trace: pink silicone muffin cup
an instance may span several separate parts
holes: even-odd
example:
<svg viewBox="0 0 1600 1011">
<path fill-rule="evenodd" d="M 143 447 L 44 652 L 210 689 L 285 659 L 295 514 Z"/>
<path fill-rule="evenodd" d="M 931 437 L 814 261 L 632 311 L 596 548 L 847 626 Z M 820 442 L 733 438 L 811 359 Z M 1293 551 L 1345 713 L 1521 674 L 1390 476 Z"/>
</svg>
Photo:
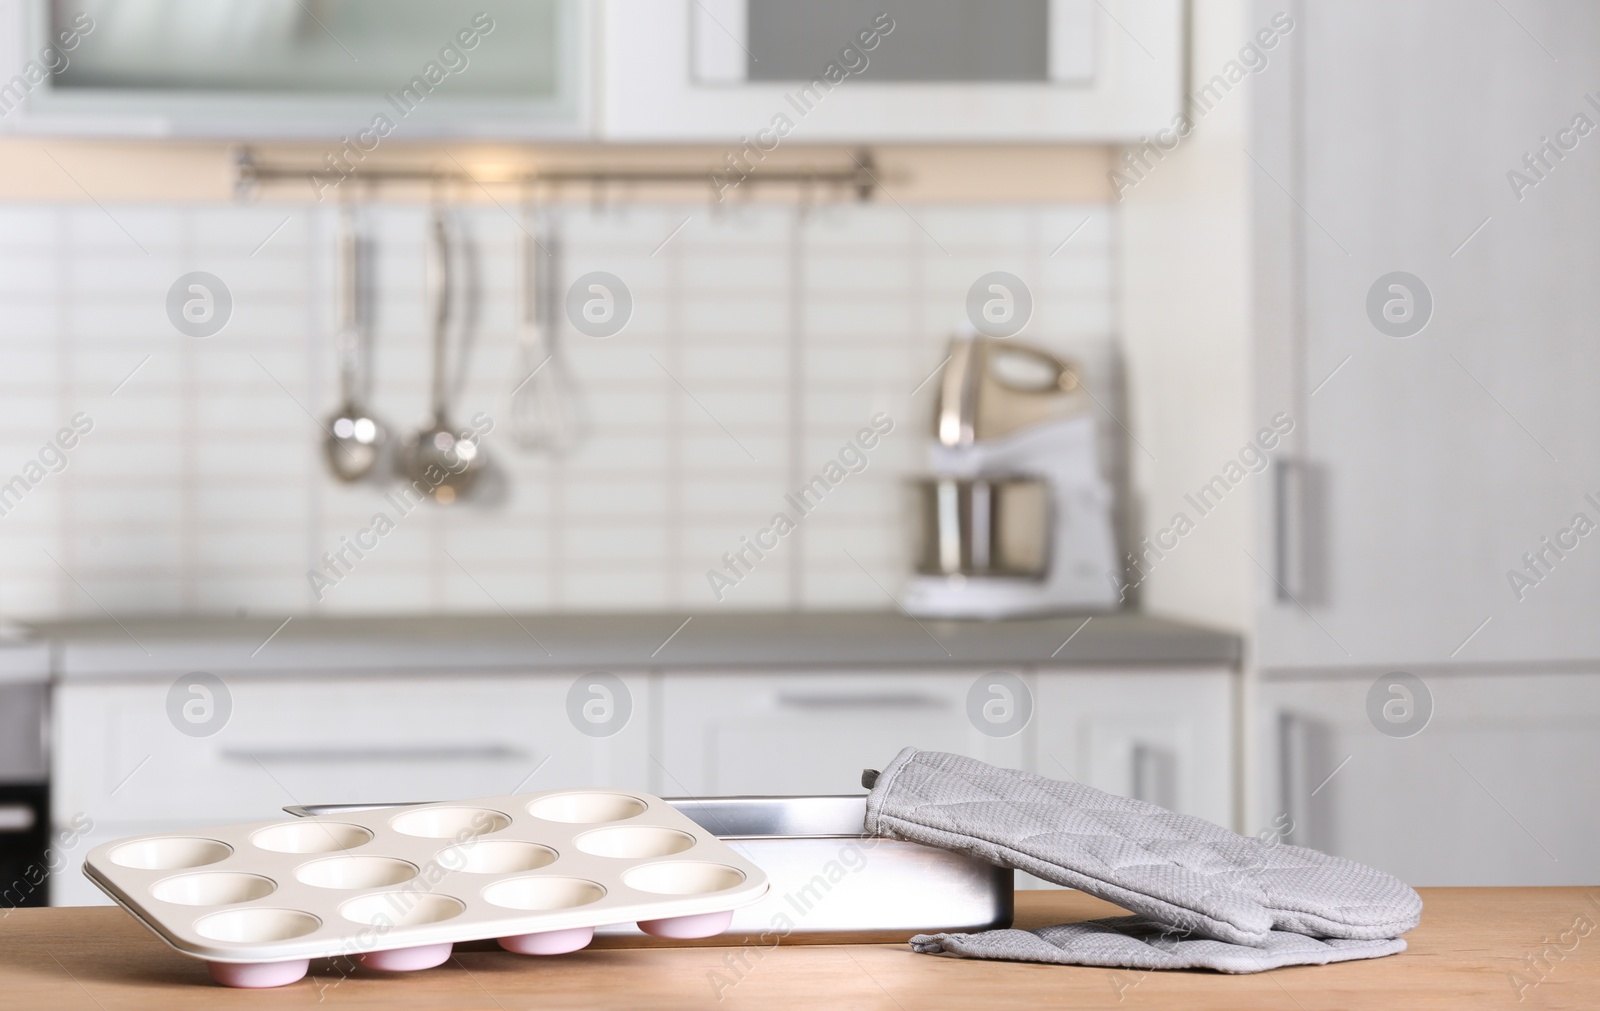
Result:
<svg viewBox="0 0 1600 1011">
<path fill-rule="evenodd" d="M 673 917 L 650 920 L 638 921 L 638 926 L 641 931 L 656 937 L 676 939 L 688 939 L 710 937 L 722 933 L 731 923 L 733 910 Z"/>
<path fill-rule="evenodd" d="M 526 955 L 555 955 L 581 950 L 593 940 L 594 927 L 583 927 L 562 930 L 546 931 L 498 938 L 499 945 L 506 950 Z"/>
<path fill-rule="evenodd" d="M 449 959 L 453 949 L 453 942 L 442 943 L 376 951 L 359 954 L 354 958 L 367 968 L 385 971 L 415 971 L 436 967 Z"/>
<path fill-rule="evenodd" d="M 221 985 L 238 988 L 267 988 L 283 986 L 297 981 L 305 976 L 309 968 L 309 959 L 263 963 L 241 963 L 207 962 L 208 968 L 214 981 Z"/>
</svg>

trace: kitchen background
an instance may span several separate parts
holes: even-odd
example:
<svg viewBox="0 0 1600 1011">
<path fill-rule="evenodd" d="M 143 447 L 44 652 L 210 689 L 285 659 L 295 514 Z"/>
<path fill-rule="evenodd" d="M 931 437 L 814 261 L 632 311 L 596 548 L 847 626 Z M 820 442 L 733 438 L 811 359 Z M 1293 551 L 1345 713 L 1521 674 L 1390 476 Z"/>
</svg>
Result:
<svg viewBox="0 0 1600 1011">
<path fill-rule="evenodd" d="M 560 218 L 566 281 L 600 269 L 621 277 L 633 296 L 633 316 L 618 335 L 597 339 L 564 327 L 561 388 L 586 430 L 571 451 L 556 455 L 519 448 L 509 394 L 531 370 L 518 345 L 516 267 L 522 208 L 474 207 L 453 214 L 478 273 L 471 296 L 476 315 L 464 355 L 452 357 L 460 423 L 483 411 L 496 426 L 485 442 L 498 487 L 455 508 L 414 511 L 337 585 L 316 591 L 306 573 L 327 574 L 322 556 L 385 511 L 399 478 L 349 486 L 330 480 L 316 426 L 338 405 L 333 207 L 302 204 L 13 208 L 0 211 L 0 291 L 6 299 L 3 450 L 19 462 L 37 455 L 41 421 L 86 412 L 96 423 L 64 468 L 10 508 L 0 529 L 0 617 L 17 620 L 131 611 L 263 615 L 524 609 L 812 608 L 893 606 L 884 591 L 909 569 L 906 484 L 923 466 L 938 367 L 975 277 L 1000 268 L 1027 279 L 1034 302 L 1033 341 L 1086 365 L 1086 380 L 1107 412 L 1120 409 L 1113 329 L 1113 209 L 1104 204 L 937 206 L 911 216 L 896 206 L 645 205 L 565 208 Z M 373 254 L 371 404 L 397 441 L 427 415 L 430 333 L 423 286 L 427 206 L 376 204 L 358 213 Z M 706 577 L 880 411 L 896 428 L 782 547 L 719 600 Z M 201 266 L 229 284 L 234 314 L 222 334 L 173 348 L 165 306 L 146 297 L 150 288 Z M 1123 434 L 1109 415 L 1102 427 L 1113 454 Z M 523 396 L 552 396 L 537 376 Z"/>
<path fill-rule="evenodd" d="M 210 5 L 0 0 L 0 477 L 26 476 L 0 516 L 0 883 L 4 902 L 103 902 L 76 868 L 90 845 L 122 836 L 280 817 L 283 805 L 411 800 L 597 785 L 676 795 L 847 793 L 905 743 L 962 752 L 1366 861 L 1418 885 L 1591 883 L 1600 872 L 1594 766 L 1600 759 L 1600 565 L 1584 547 L 1600 517 L 1596 319 L 1600 204 L 1586 131 L 1600 43 L 1600 7 L 1509 0 L 1468 16 L 1448 0 L 1043 0 L 989 8 L 973 3 L 580 0 L 373 7 L 371 0 L 244 4 L 253 18 L 218 26 Z M 951 338 L 974 324 L 968 289 L 996 270 L 1021 279 L 1033 312 L 1016 338 L 1079 366 L 1073 410 L 1093 419 L 1125 601 L 994 621 L 904 615 L 914 575 L 912 481 L 927 474 Z M 342 204 L 353 206 L 369 259 L 370 401 L 394 445 L 428 413 L 427 224 L 435 201 L 448 206 L 466 312 L 449 357 L 455 422 L 492 421 L 483 486 L 453 504 L 396 509 L 391 478 L 344 486 L 329 476 L 319 428 L 339 401 L 335 248 Z M 596 271 L 626 283 L 633 309 L 622 331 L 599 339 L 559 313 L 552 365 L 534 378 L 518 330 L 517 247 L 525 229 L 561 246 L 559 290 Z M 707 577 L 880 411 L 895 427 L 782 543 L 718 600 Z M 562 454 L 518 446 L 515 400 L 555 381 L 583 420 L 582 440 Z M 389 101 L 439 45 L 486 7 L 498 26 L 417 111 Z M 221 278 L 233 301 L 226 327 L 204 339 L 182 334 L 166 302 L 177 278 L 195 270 Z M 382 510 L 397 528 L 320 592 L 308 576 Z M 329 190 L 328 156 L 385 110 L 403 126 Z M 731 158 L 787 109 L 794 129 L 720 200 Z M 60 74 L 44 68 L 49 13 L 91 18 Z M 762 50 L 845 67 L 820 103 Z M 867 61 L 840 48 L 882 13 L 896 23 Z M 84 430 L 61 455 L 45 443 L 74 422 Z M 345 43 L 385 54 L 355 68 Z M 193 47 L 194 60 L 160 59 L 167 43 Z"/>
</svg>

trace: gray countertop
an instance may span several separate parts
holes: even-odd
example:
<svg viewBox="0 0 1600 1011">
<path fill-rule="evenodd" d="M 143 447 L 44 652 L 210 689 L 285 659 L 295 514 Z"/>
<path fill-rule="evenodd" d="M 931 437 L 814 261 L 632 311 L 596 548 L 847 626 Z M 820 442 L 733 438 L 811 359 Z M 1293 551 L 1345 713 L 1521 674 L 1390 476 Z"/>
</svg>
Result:
<svg viewBox="0 0 1600 1011">
<path fill-rule="evenodd" d="M 54 673 L 59 678 L 182 672 L 322 672 L 567 671 L 578 669 L 742 670 L 763 668 L 946 667 L 1041 665 L 1074 666 L 1237 665 L 1241 640 L 1234 634 L 1145 615 L 1128 613 L 996 621 L 914 620 L 893 612 L 745 612 L 692 616 L 661 613 L 562 613 L 324 618 L 297 616 L 282 626 L 283 618 L 165 618 L 52 622 L 31 625 L 32 636 L 52 643 Z"/>
</svg>

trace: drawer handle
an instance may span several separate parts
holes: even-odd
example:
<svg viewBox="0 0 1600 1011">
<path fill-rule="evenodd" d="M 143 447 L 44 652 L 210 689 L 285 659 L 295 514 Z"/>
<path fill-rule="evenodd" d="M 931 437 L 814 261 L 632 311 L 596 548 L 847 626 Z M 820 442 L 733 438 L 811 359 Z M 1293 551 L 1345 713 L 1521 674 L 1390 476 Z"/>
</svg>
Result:
<svg viewBox="0 0 1600 1011">
<path fill-rule="evenodd" d="M 866 694 L 840 693 L 786 693 L 779 693 L 777 701 L 780 707 L 807 709 L 939 709 L 948 708 L 947 701 L 936 697 L 911 693 L 888 693 Z"/>
<path fill-rule="evenodd" d="M 0 833 L 21 833 L 30 831 L 37 823 L 37 812 L 32 806 L 25 804 L 2 804 L 0 808 Z"/>
<path fill-rule="evenodd" d="M 448 746 L 397 748 L 376 747 L 354 748 L 298 748 L 224 749 L 220 752 L 222 758 L 229 761 L 244 762 L 271 761 L 289 763 L 359 763 L 405 761 L 490 761 L 528 758 L 526 752 L 508 745 Z"/>
</svg>

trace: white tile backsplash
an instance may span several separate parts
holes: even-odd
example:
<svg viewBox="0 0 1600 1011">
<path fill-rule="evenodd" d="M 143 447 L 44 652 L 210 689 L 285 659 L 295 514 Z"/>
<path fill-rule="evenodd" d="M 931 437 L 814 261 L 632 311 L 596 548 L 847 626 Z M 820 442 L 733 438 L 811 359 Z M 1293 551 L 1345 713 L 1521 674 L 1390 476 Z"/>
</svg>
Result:
<svg viewBox="0 0 1600 1011">
<path fill-rule="evenodd" d="M 442 610 L 886 607 L 907 572 L 905 480 L 922 466 L 933 386 L 911 393 L 938 363 L 976 276 L 1008 269 L 1030 283 L 1037 308 L 1023 338 L 1084 360 L 1089 382 L 1114 411 L 1121 404 L 1113 339 L 1115 214 L 1105 205 L 944 207 L 850 206 L 711 210 L 681 206 L 572 207 L 561 214 L 567 283 L 590 269 L 619 275 L 635 296 L 634 317 L 620 334 L 598 341 L 565 326 L 558 340 L 588 439 L 560 460 L 516 447 L 507 392 L 529 369 L 515 338 L 514 254 L 520 226 L 496 206 L 455 211 L 469 254 L 474 317 L 454 382 L 457 424 L 482 411 L 496 422 L 485 444 L 494 468 L 478 498 L 451 508 L 422 505 L 405 514 L 385 495 L 397 482 L 341 486 L 324 469 L 319 425 L 337 402 L 332 310 L 332 208 L 275 205 L 0 207 L 0 483 L 17 473 L 80 410 L 95 420 L 63 472 L 49 474 L 0 517 L 0 617 L 16 619 L 178 612 L 278 614 Z M 372 404 L 395 442 L 418 425 L 427 408 L 429 353 L 423 278 L 425 207 L 380 204 L 360 211 L 371 245 Z M 705 573 L 754 532 L 878 410 L 896 419 L 893 435 L 718 605 Z M 235 299 L 229 325 L 203 341 L 178 334 L 165 318 L 167 287 L 191 269 L 221 276 Z M 317 601 L 307 573 L 381 511 L 397 526 Z M 1120 453 L 1121 435 L 1106 423 L 1108 451 Z"/>
</svg>

